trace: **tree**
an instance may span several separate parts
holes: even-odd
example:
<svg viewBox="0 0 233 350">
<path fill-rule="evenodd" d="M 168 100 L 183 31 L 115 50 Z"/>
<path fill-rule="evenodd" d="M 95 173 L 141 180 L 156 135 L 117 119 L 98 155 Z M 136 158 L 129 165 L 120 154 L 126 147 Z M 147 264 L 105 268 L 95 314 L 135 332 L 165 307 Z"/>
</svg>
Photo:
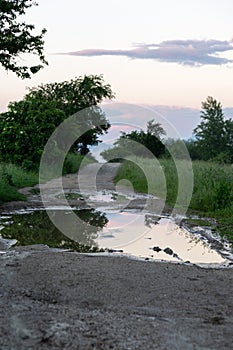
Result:
<svg viewBox="0 0 233 350">
<path fill-rule="evenodd" d="M 147 134 L 149 134 L 153 135 L 159 139 L 161 140 L 163 138 L 161 137 L 166 135 L 166 131 L 163 128 L 160 123 L 158 123 L 153 119 L 147 122 Z"/>
<path fill-rule="evenodd" d="M 165 130 L 162 128 L 161 124 L 157 123 L 153 120 L 152 120 L 147 123 L 147 131 L 145 132 L 142 130 L 134 130 L 129 133 L 122 132 L 120 137 L 115 143 L 115 147 L 107 150 L 101 153 L 101 154 L 105 159 L 109 160 L 114 158 L 119 160 L 129 156 L 131 154 L 138 156 L 147 157 L 153 156 L 158 157 L 165 153 L 165 147 L 161 140 L 162 135 L 166 134 Z"/>
<path fill-rule="evenodd" d="M 213 159 L 219 156 L 219 154 L 224 154 L 228 153 L 229 149 L 228 144 L 228 139 L 232 137 L 230 125 L 232 125 L 232 120 L 225 122 L 221 103 L 211 97 L 207 97 L 206 101 L 202 102 L 202 107 L 201 116 L 202 120 L 200 124 L 194 129 L 194 134 L 196 138 L 196 144 L 200 154 L 204 160 L 208 160 Z"/>
<path fill-rule="evenodd" d="M 47 64 L 43 52 L 44 46 L 44 42 L 43 38 L 46 31 L 44 28 L 39 35 L 33 35 L 34 25 L 18 21 L 18 17 L 24 15 L 26 10 L 32 6 L 37 4 L 32 0 L 0 0 L 0 64 L 7 70 L 14 71 L 20 78 L 30 78 L 31 74 L 37 73 L 43 66 L 43 64 Z M 29 67 L 25 65 L 18 65 L 17 59 L 20 55 L 25 53 L 31 53 L 38 56 L 42 64 L 36 65 Z"/>
<path fill-rule="evenodd" d="M 39 163 L 44 147 L 48 139 L 55 129 L 66 117 L 64 112 L 56 108 L 56 106 L 53 102 L 34 100 L 29 101 L 26 99 L 21 101 L 8 104 L 8 112 L 0 114 L 0 146 L 1 158 L 3 161 L 16 163 L 21 165 L 30 164 L 28 163 L 35 164 Z"/>
<path fill-rule="evenodd" d="M 29 98 L 35 98 L 39 100 L 44 99 L 47 101 L 55 101 L 58 108 L 64 111 L 67 116 L 70 116 L 79 111 L 85 108 L 90 107 L 99 103 L 105 98 L 109 99 L 114 98 L 114 95 L 109 84 L 105 84 L 103 79 L 103 75 L 86 75 L 83 77 L 79 77 L 71 80 L 58 83 L 43 84 L 38 87 L 29 89 L 29 92 L 26 97 Z"/>
<path fill-rule="evenodd" d="M 127 134 L 123 132 L 119 139 L 116 143 L 116 145 L 129 149 L 135 154 L 141 156 L 147 156 L 150 154 L 145 150 L 149 150 L 154 156 L 158 157 L 165 153 L 165 147 L 161 141 L 162 135 L 166 135 L 165 131 L 162 127 L 160 123 L 156 123 L 154 119 L 147 122 L 147 131 L 145 132 L 142 130 L 139 131 L 135 130 Z M 144 148 L 139 146 L 135 148 L 137 142 L 140 145 L 144 146 Z M 134 143 L 129 142 L 134 140 Z"/>
<path fill-rule="evenodd" d="M 66 117 L 68 117 L 80 111 L 89 107 L 93 107 L 79 115 L 79 124 L 80 130 L 88 124 L 90 130 L 82 136 L 74 146 L 80 154 L 85 154 L 89 152 L 88 146 L 98 145 L 99 141 L 98 136 L 106 133 L 110 126 L 105 117 L 105 116 L 97 106 L 104 98 L 113 99 L 114 95 L 109 84 L 104 83 L 102 75 L 91 75 L 87 76 L 81 77 L 59 83 L 54 83 L 42 85 L 36 88 L 30 89 L 29 93 L 26 97 L 27 100 L 31 100 L 53 102 L 58 109 L 65 113 Z M 95 126 L 101 123 L 101 127 Z"/>
<path fill-rule="evenodd" d="M 150 133 L 147 132 L 135 130 L 127 134 L 123 132 L 116 144 L 129 150 L 134 154 L 138 156 L 148 157 L 149 155 L 148 149 L 154 156 L 158 157 L 162 155 L 165 151 L 165 147 L 159 138 Z M 145 147 L 140 147 L 143 146 Z"/>
<path fill-rule="evenodd" d="M 0 114 L 0 153 L 3 161 L 10 161 L 20 164 L 27 162 L 34 164 L 38 164 L 45 145 L 48 139 L 57 127 L 67 118 L 72 114 L 81 110 L 85 107 L 92 107 L 77 115 L 77 125 L 75 127 L 81 132 L 88 129 L 90 130 L 82 135 L 73 146 L 72 151 L 82 154 L 86 154 L 89 150 L 88 145 L 97 145 L 99 141 L 98 136 L 106 132 L 110 126 L 104 114 L 96 104 L 101 102 L 104 97 L 112 98 L 113 94 L 109 85 L 104 84 L 102 76 L 85 76 L 67 82 L 43 85 L 37 88 L 31 89 L 22 101 L 10 103 L 7 112 Z M 60 141 L 62 150 L 62 142 L 66 142 L 63 136 Z"/>
<path fill-rule="evenodd" d="M 202 158 L 200 152 L 199 147 L 198 149 L 198 145 L 196 141 L 197 140 L 191 139 L 187 139 L 189 140 L 184 140 L 186 146 L 191 159 L 194 160 L 198 160 Z"/>
</svg>

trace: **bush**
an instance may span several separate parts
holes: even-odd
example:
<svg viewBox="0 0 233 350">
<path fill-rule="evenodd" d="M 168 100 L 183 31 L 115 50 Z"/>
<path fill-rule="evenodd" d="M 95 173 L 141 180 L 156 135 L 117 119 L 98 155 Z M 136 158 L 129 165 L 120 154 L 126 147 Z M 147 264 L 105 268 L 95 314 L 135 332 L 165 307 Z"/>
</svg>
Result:
<svg viewBox="0 0 233 350">
<path fill-rule="evenodd" d="M 130 156 L 131 153 L 127 148 L 119 146 L 117 147 L 115 147 L 105 150 L 99 154 L 107 161 L 118 162 L 122 162 L 123 159 Z"/>
<path fill-rule="evenodd" d="M 82 166 L 83 166 L 97 161 L 95 159 L 93 156 L 89 155 L 83 156 L 78 154 L 70 153 L 66 156 L 63 168 L 63 175 L 66 174 L 79 172 L 78 171 L 81 165 Z"/>
</svg>

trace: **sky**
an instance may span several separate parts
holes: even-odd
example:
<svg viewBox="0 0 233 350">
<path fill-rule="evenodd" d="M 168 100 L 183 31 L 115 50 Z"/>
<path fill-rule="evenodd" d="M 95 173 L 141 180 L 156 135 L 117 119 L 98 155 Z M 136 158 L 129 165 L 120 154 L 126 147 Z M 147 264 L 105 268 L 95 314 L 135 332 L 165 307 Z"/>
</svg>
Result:
<svg viewBox="0 0 233 350">
<path fill-rule="evenodd" d="M 27 91 L 26 87 L 38 86 L 39 84 L 66 80 L 87 74 L 103 74 L 105 82 L 110 84 L 116 95 L 117 102 L 150 106 L 161 110 L 167 118 L 178 125 L 182 136 L 191 135 L 192 128 L 198 119 L 201 103 L 208 96 L 212 96 L 222 103 L 224 108 L 233 108 L 233 31 L 232 22 L 233 0 L 156 0 L 146 0 L 142 1 L 124 0 L 87 0 L 83 2 L 72 0 L 38 0 L 38 6 L 28 10 L 25 20 L 34 24 L 37 30 L 48 29 L 45 38 L 45 55 L 50 65 L 29 79 L 22 80 L 11 73 L 6 72 L 0 67 L 0 111 L 5 111 L 9 102 L 21 99 Z M 36 58 L 29 55 L 19 58 L 25 63 L 37 62 Z"/>
</svg>

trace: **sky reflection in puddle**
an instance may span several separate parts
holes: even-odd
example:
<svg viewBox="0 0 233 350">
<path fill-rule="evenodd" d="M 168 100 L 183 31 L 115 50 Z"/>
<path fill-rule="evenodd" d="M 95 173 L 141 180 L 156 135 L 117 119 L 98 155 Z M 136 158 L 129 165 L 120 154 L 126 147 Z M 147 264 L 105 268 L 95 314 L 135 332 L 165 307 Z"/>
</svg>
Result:
<svg viewBox="0 0 233 350">
<path fill-rule="evenodd" d="M 78 227 L 69 227 L 75 232 L 74 239 L 69 238 L 63 235 L 52 223 L 49 219 L 45 211 L 30 211 L 27 214 L 23 213 L 19 214 L 2 216 L 0 219 L 1 231 L 2 237 L 6 239 L 16 239 L 19 245 L 44 244 L 53 247 L 70 249 L 84 252 L 95 251 L 97 247 L 119 250 L 123 250 L 124 253 L 134 256 L 159 260 L 174 261 L 188 261 L 192 263 L 219 264 L 224 263 L 225 259 L 216 251 L 210 248 L 207 242 L 203 240 L 198 236 L 188 232 L 176 225 L 174 221 L 167 217 L 161 217 L 140 212 L 132 211 L 119 211 L 109 210 L 104 213 L 98 210 L 91 209 L 74 211 L 80 218 L 88 224 L 88 228 Z M 63 216 L 60 214 L 67 215 L 71 212 L 66 210 L 54 210 L 54 215 Z"/>
<path fill-rule="evenodd" d="M 193 263 L 223 263 L 225 260 L 204 241 L 176 225 L 174 221 L 168 218 L 159 218 L 154 217 L 155 221 L 153 224 L 153 216 L 137 213 L 124 212 L 120 213 L 116 213 L 106 214 L 109 221 L 106 227 L 105 226 L 97 239 L 98 244 L 103 247 L 108 248 L 122 249 L 125 253 L 140 257 L 146 257 L 160 260 L 175 261 L 189 261 Z"/>
</svg>

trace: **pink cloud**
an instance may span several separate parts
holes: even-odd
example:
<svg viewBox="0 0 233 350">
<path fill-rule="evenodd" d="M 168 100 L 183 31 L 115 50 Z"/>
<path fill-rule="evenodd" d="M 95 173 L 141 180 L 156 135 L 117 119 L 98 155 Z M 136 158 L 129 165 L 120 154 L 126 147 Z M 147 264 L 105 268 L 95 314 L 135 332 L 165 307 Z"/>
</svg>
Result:
<svg viewBox="0 0 233 350">
<path fill-rule="evenodd" d="M 81 56 L 91 57 L 96 56 L 123 56 L 135 59 L 151 59 L 164 62 L 173 62 L 184 65 L 196 66 L 207 65 L 221 65 L 231 63 L 233 63 L 233 60 L 219 56 L 219 53 L 224 53 L 233 50 L 233 41 L 209 40 L 171 40 L 169 41 L 164 41 L 160 43 L 144 44 L 137 44 L 131 49 L 126 50 L 118 49 L 88 49 L 71 52 L 63 53 L 64 55 Z"/>
</svg>

